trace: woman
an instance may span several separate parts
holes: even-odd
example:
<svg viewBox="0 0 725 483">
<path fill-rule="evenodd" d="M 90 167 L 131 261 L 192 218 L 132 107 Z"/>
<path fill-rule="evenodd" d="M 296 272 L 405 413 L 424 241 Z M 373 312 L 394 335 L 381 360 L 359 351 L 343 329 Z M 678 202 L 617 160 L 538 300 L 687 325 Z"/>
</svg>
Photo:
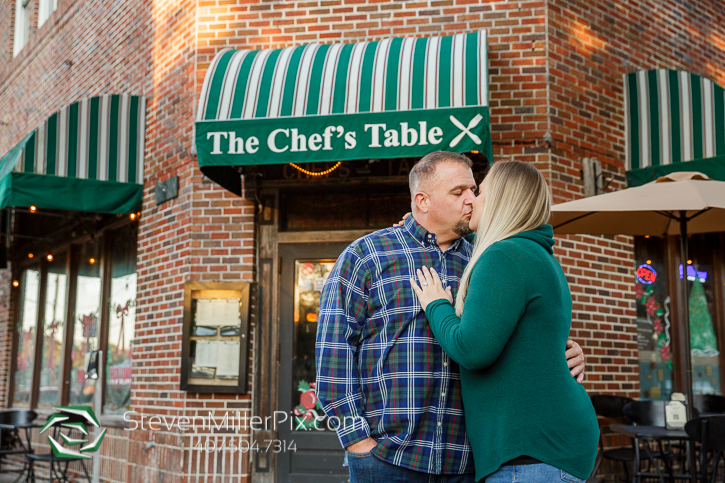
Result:
<svg viewBox="0 0 725 483">
<path fill-rule="evenodd" d="M 461 366 L 462 394 L 467 432 L 473 451 L 477 482 L 486 478 L 486 483 L 523 482 L 527 483 L 580 482 L 589 477 L 596 456 L 599 431 L 595 413 L 585 390 L 571 377 L 564 354 L 571 321 L 572 301 L 565 276 L 553 253 L 553 228 L 547 224 L 551 202 L 546 182 L 537 169 L 523 162 L 498 162 L 491 168 L 474 203 L 470 227 L 477 232 L 471 259 L 463 274 L 454 307 L 450 287 L 444 289 L 437 273 L 425 267 L 418 271 L 420 286 L 411 278 L 411 284 L 420 301 L 435 336 L 446 353 Z"/>
</svg>

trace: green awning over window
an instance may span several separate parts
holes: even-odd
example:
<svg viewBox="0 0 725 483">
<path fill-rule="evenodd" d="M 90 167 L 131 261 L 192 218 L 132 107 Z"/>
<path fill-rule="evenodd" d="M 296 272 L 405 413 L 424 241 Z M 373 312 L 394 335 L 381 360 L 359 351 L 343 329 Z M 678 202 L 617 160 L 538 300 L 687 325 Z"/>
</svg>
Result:
<svg viewBox="0 0 725 483">
<path fill-rule="evenodd" d="M 665 165 L 655 166 L 633 170 L 627 172 L 627 179 L 628 187 L 640 186 L 655 180 L 659 177 L 673 172 L 690 171 L 700 172 L 715 180 L 725 181 L 725 155 L 715 157 Z"/>
<path fill-rule="evenodd" d="M 132 213 L 141 209 L 143 182 L 143 164 L 145 121 L 145 101 L 144 97 L 125 95 L 106 95 L 79 101 L 54 114 L 0 159 L 0 208 L 8 206 L 27 207 L 33 205 L 40 208 L 106 213 Z"/>
<path fill-rule="evenodd" d="M 492 153 L 488 106 L 487 44 L 485 31 L 444 37 L 383 39 L 379 41 L 344 44 L 312 44 L 273 50 L 223 50 L 215 56 L 206 73 L 198 106 L 196 128 L 196 146 L 200 168 L 206 175 L 231 191 L 241 193 L 241 181 L 235 166 L 287 163 L 338 161 L 422 156 L 437 149 L 460 152 L 479 151 L 491 159 Z"/>
<path fill-rule="evenodd" d="M 625 116 L 627 143 L 626 169 L 630 170 L 674 164 L 725 155 L 725 89 L 705 77 L 682 71 L 658 69 L 625 74 L 624 81 Z"/>
</svg>

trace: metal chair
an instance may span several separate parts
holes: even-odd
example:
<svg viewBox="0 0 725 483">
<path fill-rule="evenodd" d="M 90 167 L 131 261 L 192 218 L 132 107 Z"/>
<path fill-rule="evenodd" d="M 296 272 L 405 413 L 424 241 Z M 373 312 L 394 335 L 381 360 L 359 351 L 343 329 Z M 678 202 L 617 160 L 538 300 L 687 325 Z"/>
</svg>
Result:
<svg viewBox="0 0 725 483">
<path fill-rule="evenodd" d="M 30 429 L 24 426 L 30 425 L 37 417 L 37 412 L 26 410 L 9 410 L 5 411 L 0 411 L 0 470 L 3 459 L 10 455 L 27 455 L 33 451 L 30 445 L 30 436 L 27 432 Z M 24 440 L 21 433 L 24 429 L 26 432 Z"/>
<path fill-rule="evenodd" d="M 612 447 L 616 444 L 615 439 L 619 438 L 611 429 L 611 425 L 607 424 L 600 427 L 599 452 L 592 474 L 592 481 L 604 459 L 621 463 L 624 469 L 625 475 L 625 481 L 629 481 L 629 464 L 634 461 L 635 453 L 633 448 L 629 447 Z M 629 424 L 628 420 L 624 414 L 623 409 L 625 405 L 633 401 L 633 399 L 620 396 L 598 395 L 592 395 L 591 400 L 596 414 L 605 418 L 612 419 L 617 424 Z M 646 458 L 643 454 L 642 459 Z"/>
<path fill-rule="evenodd" d="M 665 478 L 656 461 L 661 460 L 670 479 L 674 481 L 674 473 L 673 464 L 677 463 L 682 469 L 686 466 L 687 456 L 687 446 L 683 444 L 668 442 L 666 448 L 662 440 L 657 440 L 657 449 L 651 448 L 648 442 L 643 442 L 642 446 L 648 459 L 654 466 L 661 479 Z M 665 408 L 667 401 L 659 400 L 650 400 L 648 401 L 632 401 L 623 408 L 624 414 L 636 425 L 645 426 L 666 427 L 666 417 Z M 639 445 L 639 441 L 635 439 L 632 447 Z M 698 415 L 696 408 L 692 411 Z"/>
<path fill-rule="evenodd" d="M 725 397 L 717 395 L 694 395 L 694 407 L 699 411 L 701 415 L 712 415 L 725 414 Z"/>
<path fill-rule="evenodd" d="M 29 464 L 29 469 L 23 482 L 36 482 L 35 463 L 47 463 L 49 467 L 49 482 L 57 481 L 67 483 L 71 481 L 70 477 L 68 474 L 70 463 L 79 462 L 88 483 L 92 483 L 84 460 L 70 457 L 58 457 L 51 451 L 50 453 L 38 454 L 29 454 L 26 458 Z M 52 436 L 54 440 L 64 446 L 66 439 L 62 437 L 61 433 L 65 432 L 65 436 L 70 440 L 75 439 L 72 437 L 73 431 L 79 431 L 73 428 L 65 427 L 60 424 L 52 427 Z M 62 424 L 83 423 L 87 421 L 83 416 L 77 415 L 68 415 L 68 419 Z"/>
<path fill-rule="evenodd" d="M 711 476 L 710 483 L 715 483 L 718 475 L 721 459 L 725 464 L 725 415 L 721 416 L 712 416 L 696 418 L 688 421 L 685 427 L 685 431 L 695 441 L 700 444 L 700 483 L 708 483 L 708 476 Z"/>
</svg>

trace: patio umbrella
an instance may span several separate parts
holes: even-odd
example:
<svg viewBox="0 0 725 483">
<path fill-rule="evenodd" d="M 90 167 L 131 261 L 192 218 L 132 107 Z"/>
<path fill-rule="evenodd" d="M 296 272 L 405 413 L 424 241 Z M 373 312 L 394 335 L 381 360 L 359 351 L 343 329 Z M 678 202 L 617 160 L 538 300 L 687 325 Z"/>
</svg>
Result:
<svg viewBox="0 0 725 483">
<path fill-rule="evenodd" d="M 637 187 L 582 199 L 553 206 L 551 223 L 556 234 L 629 235 L 680 235 L 680 255 L 683 265 L 683 296 L 685 320 L 680 325 L 679 335 L 685 343 L 681 344 L 680 358 L 686 369 L 686 388 L 688 419 L 691 419 L 692 396 L 692 373 L 690 347 L 690 328 L 688 304 L 689 299 L 685 263 L 688 251 L 687 233 L 725 232 L 725 182 L 712 180 L 704 174 L 696 172 L 675 172 L 659 178 L 653 182 Z"/>
</svg>

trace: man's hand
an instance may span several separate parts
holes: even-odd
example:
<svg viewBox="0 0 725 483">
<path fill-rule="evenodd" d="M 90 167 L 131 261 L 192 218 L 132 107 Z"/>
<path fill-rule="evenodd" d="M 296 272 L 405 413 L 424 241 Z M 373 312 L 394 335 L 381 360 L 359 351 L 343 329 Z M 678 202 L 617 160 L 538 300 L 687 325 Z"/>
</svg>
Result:
<svg viewBox="0 0 725 483">
<path fill-rule="evenodd" d="M 570 368 L 572 377 L 576 377 L 577 382 L 581 384 L 584 379 L 584 373 L 586 364 L 584 354 L 579 344 L 569 339 L 566 344 L 567 350 L 565 354 L 567 359 L 568 367 Z"/>
<path fill-rule="evenodd" d="M 377 445 L 377 441 L 372 438 L 368 438 L 364 440 L 356 443 L 345 448 L 348 451 L 355 453 L 366 453 L 370 451 Z"/>
<path fill-rule="evenodd" d="M 397 227 L 402 226 L 404 225 L 405 221 L 411 214 L 411 212 L 409 212 L 404 215 L 403 214 L 402 220 L 394 224 L 393 227 Z"/>
</svg>

